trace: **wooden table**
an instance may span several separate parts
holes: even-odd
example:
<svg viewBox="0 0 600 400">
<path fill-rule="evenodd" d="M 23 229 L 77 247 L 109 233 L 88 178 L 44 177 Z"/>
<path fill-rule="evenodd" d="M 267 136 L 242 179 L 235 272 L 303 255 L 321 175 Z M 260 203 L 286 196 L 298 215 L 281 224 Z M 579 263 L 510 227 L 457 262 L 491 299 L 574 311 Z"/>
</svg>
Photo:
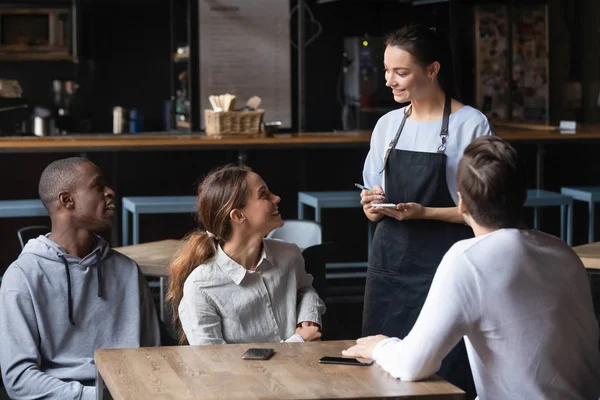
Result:
<svg viewBox="0 0 600 400">
<path fill-rule="evenodd" d="M 536 173 L 536 189 L 543 189 L 544 173 L 544 161 L 546 150 L 546 144 L 562 144 L 566 142 L 583 142 L 598 143 L 600 140 L 600 125 L 579 125 L 577 129 L 576 133 L 562 134 L 559 130 L 549 131 L 542 128 L 538 130 L 526 127 L 522 124 L 502 124 L 505 126 L 495 126 L 496 135 L 512 143 L 516 142 L 521 143 L 533 143 L 536 147 L 536 165 L 535 169 Z"/>
<path fill-rule="evenodd" d="M 181 240 L 173 240 L 171 239 L 140 244 L 113 248 L 117 251 L 133 259 L 139 266 L 143 274 L 163 278 L 168 276 L 168 266 L 174 254 L 182 243 Z"/>
<path fill-rule="evenodd" d="M 585 267 L 589 273 L 596 274 L 600 274 L 600 242 L 596 242 L 590 244 L 579 246 L 573 247 L 573 249 L 578 255 L 581 259 Z"/>
<path fill-rule="evenodd" d="M 327 355 L 340 356 L 342 351 L 352 345 L 355 341 L 331 341 L 306 343 L 264 343 L 260 344 L 162 347 L 131 349 L 100 349 L 95 351 L 95 361 L 98 373 L 97 382 L 98 399 L 102 399 L 105 384 L 113 399 L 299 399 L 464 399 L 464 391 L 437 377 L 419 382 L 405 382 L 393 378 L 377 365 L 365 367 L 319 364 L 317 359 Z M 275 355 L 268 361 L 247 361 L 240 358 L 243 352 L 250 347 L 267 347 L 275 349 Z"/>
<path fill-rule="evenodd" d="M 591 293 L 597 320 L 600 324 L 600 242 L 596 242 L 590 244 L 573 247 L 573 249 L 581 259 L 587 271 L 589 280 Z"/>
<path fill-rule="evenodd" d="M 169 268 L 169 264 L 174 255 L 182 243 L 180 240 L 162 240 L 140 244 L 113 248 L 117 251 L 133 259 L 139 266 L 143 274 L 160 278 L 160 317 L 164 322 L 166 314 L 165 295 L 168 282 Z"/>
</svg>

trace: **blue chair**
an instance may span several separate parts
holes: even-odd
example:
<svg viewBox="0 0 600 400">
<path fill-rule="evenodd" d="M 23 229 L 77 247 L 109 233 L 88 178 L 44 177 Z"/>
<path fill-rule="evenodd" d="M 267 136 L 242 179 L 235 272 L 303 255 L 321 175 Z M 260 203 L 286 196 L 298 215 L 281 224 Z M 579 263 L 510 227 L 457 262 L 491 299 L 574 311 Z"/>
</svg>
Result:
<svg viewBox="0 0 600 400">
<path fill-rule="evenodd" d="M 6 200 L 0 201 L 0 218 L 9 218 L 28 217 L 47 216 L 48 214 L 40 199 L 28 199 L 26 200 Z"/>
<path fill-rule="evenodd" d="M 322 233 L 320 224 L 314 221 L 302 220 L 285 220 L 284 226 L 274 230 L 267 235 L 267 238 L 276 239 L 294 243 L 301 249 L 305 264 L 306 271 L 313 276 L 313 286 L 321 298 L 325 300 L 327 295 L 326 270 L 326 263 L 329 245 L 322 243 Z"/>
<path fill-rule="evenodd" d="M 304 220 L 304 207 L 307 206 L 314 208 L 315 212 L 315 221 L 321 224 L 321 213 L 323 209 L 344 208 L 362 208 L 360 201 L 360 191 L 356 190 L 352 191 L 332 191 L 298 192 L 298 220 Z M 357 269 L 360 271 L 352 272 L 334 272 L 326 274 L 328 279 L 362 278 L 366 276 L 365 268 L 368 262 L 347 262 L 343 263 L 327 263 L 327 270 L 352 269 Z M 370 253 L 374 224 L 369 222 L 368 229 L 368 248 Z"/>
<path fill-rule="evenodd" d="M 317 245 L 322 243 L 322 233 L 320 224 L 316 222 L 305 220 L 285 220 L 283 227 L 275 229 L 267 235 L 267 238 L 277 239 L 294 243 L 302 250 L 312 246 Z"/>
<path fill-rule="evenodd" d="M 143 197 L 122 197 L 122 246 L 127 246 L 129 243 L 129 213 L 132 213 L 132 244 L 139 244 L 139 215 L 144 214 L 163 214 L 186 213 L 192 213 L 196 211 L 197 196 L 145 196 Z"/>
<path fill-rule="evenodd" d="M 560 190 L 562 194 L 570 196 L 575 200 L 583 201 L 588 203 L 588 211 L 589 215 L 588 226 L 588 243 L 594 243 L 594 235 L 595 203 L 600 202 L 600 187 L 564 187 Z"/>
<path fill-rule="evenodd" d="M 569 196 L 559 193 L 544 190 L 535 189 L 527 191 L 527 198 L 525 203 L 525 207 L 534 207 L 534 228 L 539 229 L 539 207 L 560 206 L 561 208 L 561 221 L 560 238 L 572 246 L 573 206 L 573 199 Z"/>
<path fill-rule="evenodd" d="M 360 201 L 360 191 L 355 190 L 353 191 L 338 191 L 316 192 L 298 192 L 298 219 L 304 219 L 304 205 L 315 208 L 315 221 L 319 223 L 321 222 L 321 210 L 328 208 L 362 208 Z"/>
<path fill-rule="evenodd" d="M 27 199 L 25 200 L 4 200 L 0 201 L 0 218 L 9 218 L 32 217 L 47 216 L 48 214 L 40 199 Z M 0 275 L 0 283 L 2 278 Z"/>
</svg>

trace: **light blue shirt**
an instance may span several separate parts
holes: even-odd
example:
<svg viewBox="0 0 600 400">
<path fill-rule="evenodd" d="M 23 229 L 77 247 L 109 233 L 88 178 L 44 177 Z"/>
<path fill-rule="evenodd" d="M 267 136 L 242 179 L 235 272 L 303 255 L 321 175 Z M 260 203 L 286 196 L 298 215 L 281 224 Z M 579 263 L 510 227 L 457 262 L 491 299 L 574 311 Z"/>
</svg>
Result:
<svg viewBox="0 0 600 400">
<path fill-rule="evenodd" d="M 458 203 L 456 176 L 458 163 L 465 149 L 474 138 L 493 134 L 488 121 L 485 115 L 475 108 L 469 106 L 465 106 L 457 111 L 450 114 L 449 123 L 449 131 L 445 153 L 447 157 L 446 174 L 446 179 L 449 191 L 456 204 Z M 380 118 L 375 127 L 371 139 L 370 150 L 365 161 L 363 172 L 364 186 L 371 188 L 379 184 L 385 189 L 385 177 L 382 171 L 386 151 L 397 132 L 404 114 L 404 107 L 390 112 Z M 440 135 L 442 120 L 427 122 L 418 122 L 408 118 L 395 148 L 401 150 L 436 153 L 441 143 Z"/>
<path fill-rule="evenodd" d="M 307 321 L 321 325 L 321 316 L 325 311 L 325 305 L 312 286 L 313 277 L 306 273 L 302 254 L 297 245 L 279 240 L 264 239 L 262 256 L 255 270 L 249 271 L 233 260 L 219 246 L 215 257 L 195 269 L 186 280 L 184 287 L 184 294 L 179 307 L 179 316 L 188 341 L 191 345 L 237 343 L 296 341 L 303 341 L 301 336 L 295 333 L 297 323 Z"/>
</svg>

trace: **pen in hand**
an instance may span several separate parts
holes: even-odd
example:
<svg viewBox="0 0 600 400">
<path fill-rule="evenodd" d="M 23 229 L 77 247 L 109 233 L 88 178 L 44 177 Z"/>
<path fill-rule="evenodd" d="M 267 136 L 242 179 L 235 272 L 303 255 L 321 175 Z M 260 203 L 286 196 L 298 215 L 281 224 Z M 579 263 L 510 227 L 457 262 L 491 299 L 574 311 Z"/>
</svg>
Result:
<svg viewBox="0 0 600 400">
<path fill-rule="evenodd" d="M 357 183 L 354 183 L 354 184 L 358 189 L 365 190 L 372 190 L 370 189 L 369 188 Z"/>
<path fill-rule="evenodd" d="M 353 184 L 359 189 L 364 190 L 373 190 L 363 185 L 356 183 Z M 385 195 L 382 193 L 377 193 L 380 194 L 384 196 L 383 198 L 385 198 Z"/>
</svg>

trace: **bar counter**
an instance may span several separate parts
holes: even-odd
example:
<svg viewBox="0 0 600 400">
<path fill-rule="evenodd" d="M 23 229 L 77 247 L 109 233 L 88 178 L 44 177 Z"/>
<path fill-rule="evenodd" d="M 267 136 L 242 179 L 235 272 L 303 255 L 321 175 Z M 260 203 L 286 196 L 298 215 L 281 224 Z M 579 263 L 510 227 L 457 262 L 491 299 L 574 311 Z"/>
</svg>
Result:
<svg viewBox="0 0 600 400">
<path fill-rule="evenodd" d="M 369 144 L 371 130 L 363 131 L 315 132 L 310 132 L 279 137 L 236 137 L 232 135 L 220 138 L 210 137 L 200 133 L 167 133 L 163 132 L 115 135 L 111 134 L 73 134 L 64 136 L 33 137 L 35 136 L 0 137 L 0 153 L 67 152 L 125 151 L 217 149 L 288 148 L 300 147 L 305 148 L 334 147 L 354 147 Z M 522 128 L 515 124 L 515 128 L 499 127 L 495 130 L 497 135 L 511 142 L 528 142 L 593 141 L 600 139 L 600 126 L 596 125 L 579 127 L 575 134 L 562 134 L 557 130 Z"/>
<path fill-rule="evenodd" d="M 6 137 L 0 138 L 0 153 L 62 152 L 134 151 L 163 150 L 243 149 L 269 148 L 288 148 L 299 147 L 303 148 L 342 147 L 346 146 L 350 147 L 368 144 L 371 135 L 371 131 L 349 131 L 345 132 L 318 132 L 304 133 L 299 135 L 275 137 L 236 137 L 232 135 L 220 138 L 210 137 L 200 133 L 168 133 L 164 132 L 114 135 L 110 134 L 95 134 L 37 137 L 32 136 Z"/>
</svg>

